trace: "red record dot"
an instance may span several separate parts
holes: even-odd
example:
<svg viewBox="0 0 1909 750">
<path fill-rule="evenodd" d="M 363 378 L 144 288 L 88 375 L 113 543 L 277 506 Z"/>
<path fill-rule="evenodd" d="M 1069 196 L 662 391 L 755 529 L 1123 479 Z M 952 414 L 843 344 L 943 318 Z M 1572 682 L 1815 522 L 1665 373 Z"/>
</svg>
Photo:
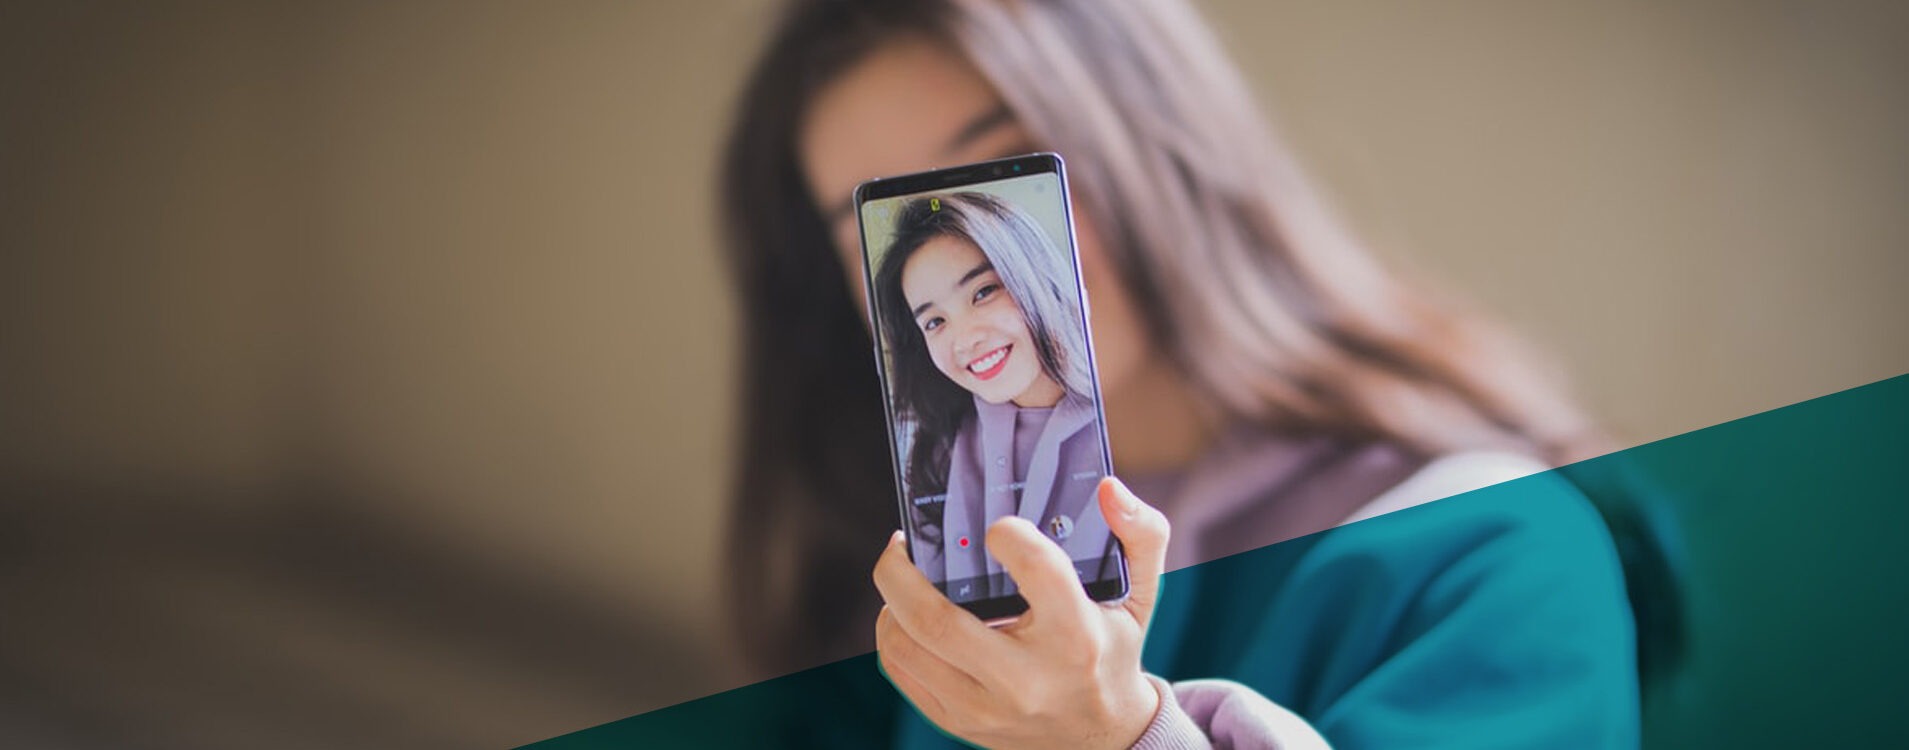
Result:
<svg viewBox="0 0 1909 750">
<path fill-rule="evenodd" d="M 957 545 L 962 548 L 967 548 L 970 543 L 968 537 L 963 536 L 963 537 L 958 538 Z"/>
</svg>

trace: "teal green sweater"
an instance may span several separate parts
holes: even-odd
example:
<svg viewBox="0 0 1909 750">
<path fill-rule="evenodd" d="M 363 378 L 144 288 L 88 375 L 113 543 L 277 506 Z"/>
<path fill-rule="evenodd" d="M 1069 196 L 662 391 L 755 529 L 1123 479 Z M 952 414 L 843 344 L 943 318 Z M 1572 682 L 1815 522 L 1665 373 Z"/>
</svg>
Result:
<svg viewBox="0 0 1909 750">
<path fill-rule="evenodd" d="M 1143 657 L 1146 670 L 1169 679 L 1226 678 L 1243 684 L 1307 719 L 1338 748 L 1527 748 L 1636 747 L 1639 713 L 1633 626 L 1612 541 L 1589 502 L 1553 472 L 1546 472 L 1168 573 Z M 952 743 L 921 719 L 880 675 L 873 655 L 863 655 L 540 743 L 539 748 L 656 747 L 944 747 Z M 1197 537 L 1176 529 L 1176 542 Z"/>
<path fill-rule="evenodd" d="M 1640 730 L 1633 626 L 1614 547 L 1598 515 L 1574 488 L 1547 472 L 1169 573 L 1143 656 L 1147 670 L 1172 680 L 1218 677 L 1239 681 L 1307 719 L 1338 748 L 1497 748 L 1636 747 Z M 949 743 L 906 706 L 896 732 L 903 747 L 940 747 Z"/>
</svg>

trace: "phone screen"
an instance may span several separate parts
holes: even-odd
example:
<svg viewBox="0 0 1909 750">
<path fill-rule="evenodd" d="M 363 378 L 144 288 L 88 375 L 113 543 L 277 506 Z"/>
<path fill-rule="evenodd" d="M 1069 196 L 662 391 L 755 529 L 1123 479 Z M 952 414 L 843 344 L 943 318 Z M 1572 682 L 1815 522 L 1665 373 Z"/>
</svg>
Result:
<svg viewBox="0 0 1909 750">
<path fill-rule="evenodd" d="M 1027 607 L 1014 582 L 987 550 L 985 538 L 990 523 L 1012 514 L 1027 519 L 1066 552 L 1090 597 L 1102 601 L 1123 597 L 1127 589 L 1123 555 L 1099 510 L 1095 488 L 1112 469 L 1062 162 L 1053 154 L 1036 154 L 865 183 L 856 193 L 869 304 L 887 410 L 902 519 L 913 561 L 950 599 L 987 619 L 1017 614 Z"/>
</svg>

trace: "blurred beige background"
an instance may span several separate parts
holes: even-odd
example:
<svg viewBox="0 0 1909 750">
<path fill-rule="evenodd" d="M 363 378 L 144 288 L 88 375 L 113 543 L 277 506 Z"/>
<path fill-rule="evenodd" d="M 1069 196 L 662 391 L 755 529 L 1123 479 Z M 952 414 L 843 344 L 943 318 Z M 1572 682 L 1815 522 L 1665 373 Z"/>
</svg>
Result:
<svg viewBox="0 0 1909 750">
<path fill-rule="evenodd" d="M 7 4 L 0 17 L 0 535 L 1 737 L 45 746 L 436 745 L 514 745 L 739 684 L 721 639 L 719 531 L 728 482 L 734 319 L 714 244 L 713 167 L 731 100 L 768 24 L 767 1 L 518 3 L 484 1 L 259 5 L 239 2 Z M 1582 395 L 1628 444 L 1663 437 L 1909 371 L 1909 140 L 1909 16 L 1898 3 L 1210 2 L 1203 3 L 1284 131 L 1357 227 L 1389 256 L 1496 309 L 1556 354 Z"/>
</svg>

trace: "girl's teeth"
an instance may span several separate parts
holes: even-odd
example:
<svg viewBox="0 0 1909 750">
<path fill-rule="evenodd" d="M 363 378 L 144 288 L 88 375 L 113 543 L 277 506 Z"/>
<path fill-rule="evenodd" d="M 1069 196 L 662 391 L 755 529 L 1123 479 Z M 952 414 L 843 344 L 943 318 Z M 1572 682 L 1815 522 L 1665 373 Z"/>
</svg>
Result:
<svg viewBox="0 0 1909 750">
<path fill-rule="evenodd" d="M 987 357 L 974 363 L 969 366 L 970 371 L 977 373 L 984 371 L 990 368 L 1000 361 L 1005 355 L 1005 349 L 999 349 Z"/>
</svg>

